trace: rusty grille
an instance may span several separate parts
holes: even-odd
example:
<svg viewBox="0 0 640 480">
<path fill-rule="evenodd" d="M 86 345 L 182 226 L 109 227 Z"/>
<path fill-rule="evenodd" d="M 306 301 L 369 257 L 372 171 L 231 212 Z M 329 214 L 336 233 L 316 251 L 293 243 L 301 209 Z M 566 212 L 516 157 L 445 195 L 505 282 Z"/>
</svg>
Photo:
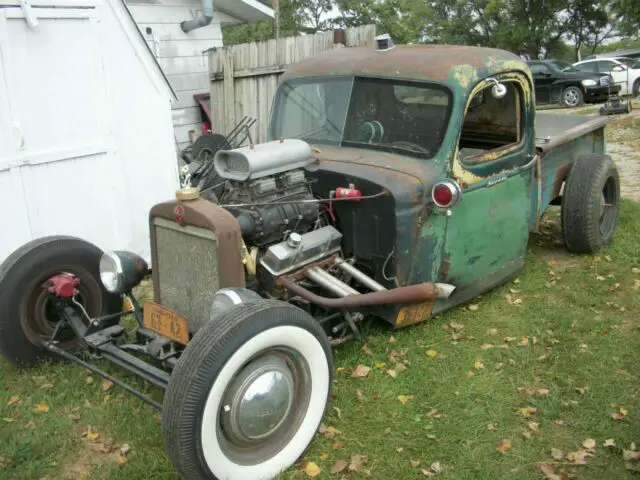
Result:
<svg viewBox="0 0 640 480">
<path fill-rule="evenodd" d="M 213 296 L 219 287 L 219 278 L 217 252 L 217 240 L 213 231 L 191 226 L 181 226 L 174 222 L 161 218 L 154 218 L 154 225 L 157 253 L 156 264 L 152 267 L 157 270 L 157 277 L 161 304 L 187 318 L 191 332 L 197 331 L 210 317 Z"/>
</svg>

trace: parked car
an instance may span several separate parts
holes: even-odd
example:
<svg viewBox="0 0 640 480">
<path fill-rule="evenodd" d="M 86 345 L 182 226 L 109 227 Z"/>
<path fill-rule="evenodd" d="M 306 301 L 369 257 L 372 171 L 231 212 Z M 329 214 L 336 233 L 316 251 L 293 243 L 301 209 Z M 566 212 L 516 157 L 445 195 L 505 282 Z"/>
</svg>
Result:
<svg viewBox="0 0 640 480">
<path fill-rule="evenodd" d="M 619 85 L 611 85 L 613 80 L 611 75 L 580 71 L 568 62 L 557 60 L 532 60 L 528 62 L 534 81 L 536 103 L 560 103 L 567 107 L 571 108 L 580 106 L 584 103 L 598 103 L 606 101 L 610 94 L 617 93 L 622 89 Z"/>
<path fill-rule="evenodd" d="M 581 61 L 573 64 L 574 67 L 582 72 L 605 74 L 610 74 L 613 78 L 615 83 L 621 86 L 621 95 L 627 95 L 638 96 L 640 93 L 640 66 L 637 59 L 625 57 L 612 57 L 608 58 L 599 58 Z"/>
</svg>

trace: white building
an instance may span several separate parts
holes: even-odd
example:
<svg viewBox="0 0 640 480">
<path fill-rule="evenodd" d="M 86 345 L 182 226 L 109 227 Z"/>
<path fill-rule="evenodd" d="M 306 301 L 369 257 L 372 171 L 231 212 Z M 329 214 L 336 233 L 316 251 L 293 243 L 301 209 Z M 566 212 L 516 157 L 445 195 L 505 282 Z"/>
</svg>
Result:
<svg viewBox="0 0 640 480">
<path fill-rule="evenodd" d="M 0 220 L 0 263 L 18 246 L 35 238 L 55 234 L 75 235 L 93 242 L 102 248 L 130 248 L 148 257 L 148 210 L 153 204 L 173 197 L 178 181 L 171 108 L 175 95 L 122 0 L 38 0 L 36 7 L 17 0 L 5 0 L 0 7 L 0 202 L 4 207 Z"/>
<path fill-rule="evenodd" d="M 221 30 L 224 26 L 273 18 L 273 10 L 257 0 L 125 0 L 140 30 L 177 95 L 177 101 L 173 103 L 173 118 L 175 139 L 181 151 L 189 142 L 189 131 L 194 130 L 200 135 L 201 116 L 200 109 L 194 98 L 194 94 L 209 93 L 208 64 L 208 56 L 203 52 L 211 48 L 223 46 Z M 183 22 L 188 22 L 185 29 Z"/>
</svg>

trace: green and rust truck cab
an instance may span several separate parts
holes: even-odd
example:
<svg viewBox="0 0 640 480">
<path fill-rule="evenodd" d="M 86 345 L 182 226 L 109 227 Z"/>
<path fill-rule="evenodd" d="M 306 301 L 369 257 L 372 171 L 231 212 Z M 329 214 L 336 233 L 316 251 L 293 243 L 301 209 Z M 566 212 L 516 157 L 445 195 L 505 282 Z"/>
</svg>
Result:
<svg viewBox="0 0 640 480">
<path fill-rule="evenodd" d="M 332 50 L 290 67 L 280 80 L 271 113 L 268 142 L 215 153 L 207 189 L 181 188 L 174 199 L 152 207 L 149 218 L 152 269 L 137 254 L 119 251 L 104 252 L 85 240 L 60 236 L 39 238 L 19 248 L 0 267 L 0 353 L 17 365 L 29 364 L 46 355 L 70 360 L 98 373 L 161 410 L 167 451 L 177 470 L 188 479 L 270 479 L 294 464 L 313 439 L 326 409 L 332 380 L 332 346 L 361 337 L 359 323 L 366 317 L 379 318 L 396 328 L 422 322 L 516 276 L 524 264 L 528 240 L 550 205 L 560 205 L 565 246 L 573 252 L 592 253 L 613 240 L 619 205 L 619 179 L 615 165 L 605 152 L 604 131 L 606 119 L 536 113 L 530 69 L 516 56 L 500 50 L 460 46 L 394 45 L 388 36 L 380 36 L 372 46 Z M 162 404 L 80 358 L 76 350 L 105 358 L 166 390 Z M 154 300 L 138 301 L 132 292 L 151 270 Z M 135 334 L 129 335 L 121 319 L 129 314 L 135 320 Z"/>
</svg>

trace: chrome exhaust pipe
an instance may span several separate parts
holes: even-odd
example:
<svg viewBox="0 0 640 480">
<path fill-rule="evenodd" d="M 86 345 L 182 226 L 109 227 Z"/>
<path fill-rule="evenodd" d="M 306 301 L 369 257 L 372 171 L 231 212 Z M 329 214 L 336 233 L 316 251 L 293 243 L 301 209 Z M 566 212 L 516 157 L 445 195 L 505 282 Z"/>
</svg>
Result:
<svg viewBox="0 0 640 480">
<path fill-rule="evenodd" d="M 448 284 L 444 283 L 435 283 L 438 293 L 438 298 L 444 299 L 448 299 L 455 289 L 456 287 L 453 285 Z"/>
<path fill-rule="evenodd" d="M 365 286 L 374 291 L 383 291 L 387 290 L 384 286 L 380 284 L 370 277 L 356 268 L 345 260 L 341 258 L 337 257 L 335 260 L 335 264 L 342 270 L 356 280 Z"/>
<path fill-rule="evenodd" d="M 306 271 L 307 277 L 332 292 L 341 297 L 345 297 L 351 295 L 359 295 L 360 293 L 345 283 L 318 267 L 312 267 Z"/>
</svg>

